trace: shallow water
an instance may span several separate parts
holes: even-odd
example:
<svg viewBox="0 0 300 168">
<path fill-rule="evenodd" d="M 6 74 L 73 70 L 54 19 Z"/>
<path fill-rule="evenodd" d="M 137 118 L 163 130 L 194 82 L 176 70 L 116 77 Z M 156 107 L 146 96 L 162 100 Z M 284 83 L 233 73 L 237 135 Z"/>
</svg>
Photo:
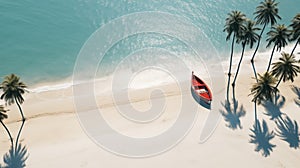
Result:
<svg viewBox="0 0 300 168">
<path fill-rule="evenodd" d="M 0 0 L 0 56 L 1 60 L 0 67 L 0 77 L 10 73 L 15 73 L 21 76 L 24 81 L 30 85 L 34 85 L 41 82 L 50 82 L 64 79 L 72 75 L 75 62 L 80 49 L 93 32 L 102 26 L 116 18 L 129 14 L 137 12 L 154 11 L 165 12 L 181 16 L 188 20 L 204 32 L 207 37 L 218 51 L 222 59 L 226 59 L 229 52 L 228 47 L 230 43 L 225 41 L 226 34 L 222 31 L 226 14 L 232 10 L 241 10 L 251 18 L 256 6 L 261 1 L 255 0 L 219 0 L 215 1 L 207 0 L 174 1 L 172 0 L 157 1 L 149 0 L 143 1 L 121 0 L 66 0 L 62 1 L 58 0 L 47 1 L 29 0 L 20 1 Z M 128 55 L 138 50 L 149 47 L 162 48 L 178 55 L 192 55 L 186 45 L 176 38 L 160 34 L 155 33 L 143 33 L 128 37 L 120 41 L 107 52 L 103 61 L 99 66 L 98 76 L 107 76 L 111 74 L 120 61 Z M 285 1 L 281 0 L 279 8 L 283 19 L 282 23 L 288 24 L 291 19 L 298 11 L 297 6 L 299 0 L 294 1 L 290 0 Z M 129 62 L 126 68 L 133 69 L 133 65 L 142 64 L 147 60 L 141 57 Z M 197 60 L 192 57 L 185 58 L 187 62 L 197 64 Z M 168 66 L 175 66 L 164 60 L 158 63 Z M 163 57 L 163 55 L 153 55 L 153 57 Z M 212 55 L 212 58 L 217 56 Z"/>
</svg>

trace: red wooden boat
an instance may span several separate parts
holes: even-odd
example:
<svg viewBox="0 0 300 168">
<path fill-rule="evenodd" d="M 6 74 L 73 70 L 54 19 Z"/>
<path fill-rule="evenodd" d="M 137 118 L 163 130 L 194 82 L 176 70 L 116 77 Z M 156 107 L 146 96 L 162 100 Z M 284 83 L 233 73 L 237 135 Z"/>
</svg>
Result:
<svg viewBox="0 0 300 168">
<path fill-rule="evenodd" d="M 196 76 L 195 77 L 194 72 L 192 72 L 192 76 L 191 83 L 193 92 L 198 96 L 199 96 L 200 100 L 201 100 L 210 105 L 210 104 L 212 100 L 212 94 L 207 84 L 202 80 Z"/>
</svg>

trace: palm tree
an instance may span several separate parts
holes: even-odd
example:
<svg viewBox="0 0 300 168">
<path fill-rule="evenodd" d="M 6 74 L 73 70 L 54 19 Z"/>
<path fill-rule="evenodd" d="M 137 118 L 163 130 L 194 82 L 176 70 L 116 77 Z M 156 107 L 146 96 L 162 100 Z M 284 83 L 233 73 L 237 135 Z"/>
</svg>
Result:
<svg viewBox="0 0 300 168">
<path fill-rule="evenodd" d="M 289 31 L 285 25 L 284 24 L 282 25 L 273 26 L 271 30 L 267 33 L 268 37 L 267 41 L 268 41 L 267 47 L 269 47 L 273 42 L 274 44 L 271 55 L 268 66 L 267 71 L 268 73 L 272 60 L 272 59 L 275 49 L 275 47 L 277 51 L 281 51 L 281 48 L 286 46 L 287 44 L 287 40 L 289 36 Z"/>
<path fill-rule="evenodd" d="M 277 19 L 281 19 L 282 18 L 278 15 L 278 11 L 279 11 L 277 7 L 278 3 L 275 3 L 275 0 L 265 0 L 265 1 L 260 3 L 260 5 L 256 8 L 256 12 L 254 14 L 256 15 L 255 18 L 257 24 L 263 25 L 262 31 L 261 32 L 259 36 L 258 42 L 255 50 L 251 59 L 252 64 L 254 60 L 254 59 L 259 47 L 261 38 L 267 24 L 271 24 L 271 26 L 275 25 L 277 22 L 276 18 Z"/>
<path fill-rule="evenodd" d="M 24 102 L 24 98 L 22 96 L 25 92 L 25 90 L 27 86 L 21 81 L 20 82 L 20 78 L 14 74 L 10 74 L 12 75 L 5 76 L 3 81 L 0 87 L 3 91 L 3 94 L 1 95 L 1 99 L 4 99 L 8 105 L 10 105 L 14 103 L 16 103 L 18 107 L 22 117 L 22 124 L 19 130 L 16 140 L 16 147 L 17 149 L 18 140 L 22 130 L 25 120 L 25 118 L 22 109 L 20 105 L 21 104 Z"/>
<path fill-rule="evenodd" d="M 8 110 L 5 109 L 3 105 L 0 105 L 0 122 L 5 129 L 9 137 L 11 142 L 11 146 L 13 147 L 13 139 L 9 130 L 5 124 L 4 125 L 3 120 L 8 118 L 7 114 L 6 113 Z"/>
<path fill-rule="evenodd" d="M 263 75 L 258 74 L 259 78 L 256 78 L 256 83 L 252 86 L 250 95 L 253 95 L 253 99 L 252 100 L 254 103 L 255 121 L 255 125 L 259 124 L 258 123 L 257 114 L 257 103 L 260 104 L 261 104 L 262 101 L 272 100 L 273 96 L 274 98 L 277 92 L 278 91 L 276 87 L 272 86 L 276 83 L 276 79 L 267 72 Z"/>
<path fill-rule="evenodd" d="M 294 55 L 291 55 L 287 53 L 283 52 L 281 53 L 282 57 L 278 59 L 280 60 L 280 61 L 273 63 L 271 74 L 277 78 L 279 78 L 279 80 L 276 86 L 277 88 L 279 84 L 283 79 L 283 83 L 284 82 L 289 80 L 293 82 L 294 80 L 294 79 L 300 71 L 300 67 L 297 65 L 296 65 L 298 61 L 296 60 Z"/>
<path fill-rule="evenodd" d="M 254 27 L 255 23 L 254 21 L 248 20 L 246 21 L 245 30 L 244 28 L 239 36 L 238 35 L 237 42 L 240 43 L 241 41 L 242 45 L 242 53 L 240 59 L 235 76 L 232 85 L 234 88 L 235 84 L 238 74 L 241 63 L 243 58 L 246 45 L 250 45 L 249 46 L 251 50 L 253 46 L 259 38 L 259 35 L 255 32 L 261 29 L 260 28 Z"/>
<path fill-rule="evenodd" d="M 25 118 L 23 112 L 20 105 L 21 104 L 24 102 L 24 99 L 22 95 L 25 93 L 25 90 L 27 86 L 21 81 L 20 82 L 20 77 L 19 77 L 14 74 L 10 74 L 12 75 L 5 76 L 4 80 L 1 85 L 0 88 L 1 89 L 3 90 L 3 94 L 1 95 L 1 99 L 4 99 L 8 105 L 10 105 L 14 103 L 16 103 L 19 109 L 22 116 L 22 119 L 24 122 Z"/>
<path fill-rule="evenodd" d="M 292 22 L 293 23 L 289 26 L 292 27 L 291 40 L 292 41 L 296 41 L 295 45 L 291 53 L 292 56 L 297 46 L 300 42 L 300 13 L 299 13 L 293 18 Z"/>
<path fill-rule="evenodd" d="M 223 31 L 226 31 L 227 33 L 226 41 L 228 41 L 231 37 L 233 33 L 233 35 L 231 47 L 230 63 L 229 67 L 228 76 L 227 95 L 227 100 L 229 100 L 229 88 L 231 72 L 232 65 L 232 61 L 234 46 L 235 40 L 236 42 L 236 37 L 240 34 L 241 30 L 245 28 L 244 27 L 243 23 L 245 20 L 245 14 L 239 11 L 231 11 L 233 12 L 229 13 L 227 19 L 226 17 L 226 22 L 225 27 Z"/>
<path fill-rule="evenodd" d="M 278 91 L 278 89 L 274 86 L 276 82 L 276 79 L 269 73 L 267 72 L 262 75 L 258 74 L 259 78 L 258 77 L 258 82 L 256 83 L 252 86 L 250 95 L 253 95 L 253 99 L 251 100 L 254 102 L 258 102 L 256 103 L 261 104 L 262 101 L 272 100 L 275 96 Z"/>
</svg>

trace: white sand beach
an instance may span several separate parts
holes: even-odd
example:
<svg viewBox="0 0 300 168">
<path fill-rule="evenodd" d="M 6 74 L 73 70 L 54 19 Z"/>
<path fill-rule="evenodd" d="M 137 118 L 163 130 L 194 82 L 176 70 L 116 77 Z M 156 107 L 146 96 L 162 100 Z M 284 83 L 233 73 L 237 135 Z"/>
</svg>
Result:
<svg viewBox="0 0 300 168">
<path fill-rule="evenodd" d="M 184 168 L 182 167 L 193 168 L 206 167 L 212 168 L 227 167 L 236 168 L 241 167 L 250 168 L 254 167 L 275 168 L 285 167 L 290 168 L 298 167 L 300 164 L 300 150 L 289 147 L 288 143 L 282 140 L 277 136 L 271 140 L 271 143 L 276 145 L 268 157 L 262 156 L 261 152 L 255 152 L 255 144 L 249 143 L 251 131 L 250 130 L 254 123 L 254 117 L 253 104 L 249 95 L 251 86 L 254 82 L 253 75 L 249 58 L 246 57 L 242 66 L 241 73 L 237 80 L 236 91 L 236 97 L 239 102 L 239 106 L 243 105 L 246 112 L 245 116 L 240 118 L 242 129 L 237 129 L 233 130 L 225 126 L 228 124 L 222 116 L 212 136 L 205 143 L 200 143 L 200 135 L 210 111 L 198 105 L 197 118 L 193 126 L 188 134 L 180 143 L 164 153 L 155 156 L 143 158 L 131 158 L 119 156 L 105 150 L 94 142 L 84 131 L 76 113 L 73 98 L 72 87 L 68 87 L 60 90 L 46 91 L 38 93 L 27 93 L 25 97 L 26 101 L 23 105 L 23 109 L 27 119 L 21 137 L 22 144 L 26 145 L 29 155 L 26 165 L 30 168 L 70 167 L 74 168 L 78 167 L 89 168 L 101 167 L 112 168 L 126 167 L 137 168 L 139 167 L 148 168 L 158 167 L 163 168 Z M 165 89 L 165 93 L 166 111 L 158 118 L 150 123 L 145 124 L 133 123 L 123 118 L 120 114 L 116 112 L 115 105 L 110 94 L 96 95 L 97 101 L 99 108 L 104 109 L 104 114 L 105 118 L 114 129 L 126 135 L 133 137 L 151 137 L 163 132 L 172 126 L 178 116 L 178 106 L 182 95 L 191 95 L 190 88 L 180 91 L 175 83 L 158 87 Z M 281 93 L 286 99 L 283 107 L 280 111 L 287 114 L 292 120 L 300 121 L 300 113 L 299 108 L 294 101 L 298 96 L 291 90 L 291 85 L 300 87 L 300 78 L 298 77 L 294 83 L 282 83 L 279 88 Z M 130 92 L 132 104 L 135 108 L 142 110 L 146 110 L 150 107 L 149 98 L 149 93 L 152 89 L 139 89 Z M 19 113 L 15 105 L 11 105 L 9 113 L 9 120 L 5 121 L 15 136 L 21 123 Z M 259 120 L 266 120 L 270 131 L 275 131 L 276 123 L 263 114 L 266 110 L 260 105 L 258 108 L 258 116 Z M 9 141 L 3 128 L 1 131 L 0 144 L 1 142 L 0 156 L 2 156 L 8 151 L 9 145 Z M 266 64 L 259 55 L 256 61 L 257 68 L 260 73 Z M 195 104 L 195 101 L 191 101 L 190 104 Z M 161 99 L 160 96 L 154 99 Z M 83 96 L 82 101 L 86 101 Z M 213 92 L 214 95 L 218 94 Z"/>
</svg>

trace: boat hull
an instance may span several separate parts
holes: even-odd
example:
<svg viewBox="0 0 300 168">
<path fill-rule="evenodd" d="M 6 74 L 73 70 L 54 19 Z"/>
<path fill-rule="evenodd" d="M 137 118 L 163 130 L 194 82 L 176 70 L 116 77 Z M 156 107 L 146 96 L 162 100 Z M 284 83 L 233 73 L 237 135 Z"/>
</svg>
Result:
<svg viewBox="0 0 300 168">
<path fill-rule="evenodd" d="M 195 76 L 193 72 L 192 71 L 191 88 L 192 93 L 193 91 L 193 96 L 196 100 L 197 101 L 201 101 L 208 105 L 210 105 L 212 101 L 212 94 L 207 84 L 202 80 L 196 76 Z"/>
</svg>

